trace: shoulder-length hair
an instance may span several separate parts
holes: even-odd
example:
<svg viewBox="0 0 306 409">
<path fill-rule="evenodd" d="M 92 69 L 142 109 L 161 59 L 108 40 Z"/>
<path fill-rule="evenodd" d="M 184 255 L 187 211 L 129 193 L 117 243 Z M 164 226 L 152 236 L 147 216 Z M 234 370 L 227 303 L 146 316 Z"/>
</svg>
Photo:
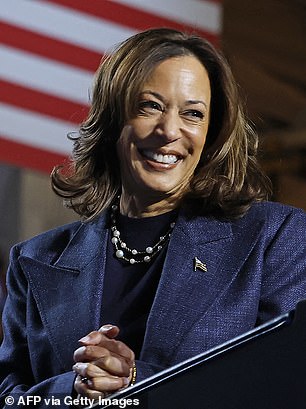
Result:
<svg viewBox="0 0 306 409">
<path fill-rule="evenodd" d="M 270 189 L 269 179 L 262 173 L 255 157 L 258 143 L 257 135 L 248 123 L 243 114 L 236 84 L 229 66 L 221 52 L 216 50 L 208 41 L 195 35 L 191 35 L 172 29 L 163 28 L 148 30 L 137 34 L 123 42 L 111 53 L 103 59 L 96 73 L 93 90 L 91 107 L 87 119 L 81 124 L 78 136 L 74 140 L 73 156 L 69 171 L 61 166 L 55 168 L 51 175 L 53 190 L 64 199 L 65 203 L 85 219 L 92 219 L 110 205 L 121 189 L 120 170 L 116 149 L 116 143 L 127 120 L 135 114 L 139 93 L 144 83 L 154 68 L 161 62 L 170 58 L 188 55 L 195 56 L 207 70 L 211 88 L 211 105 L 210 122 L 206 142 L 200 160 L 183 201 L 194 214 L 219 215 L 223 217 L 235 217 L 243 215 L 253 202 L 267 199 Z"/>
</svg>

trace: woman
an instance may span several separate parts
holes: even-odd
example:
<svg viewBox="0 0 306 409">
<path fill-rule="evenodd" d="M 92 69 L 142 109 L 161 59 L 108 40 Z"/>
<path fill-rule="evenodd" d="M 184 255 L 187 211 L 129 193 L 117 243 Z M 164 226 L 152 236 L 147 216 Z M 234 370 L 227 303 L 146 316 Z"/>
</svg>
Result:
<svg viewBox="0 0 306 409">
<path fill-rule="evenodd" d="M 242 333 L 294 307 L 306 294 L 306 219 L 304 211 L 265 201 L 270 191 L 269 183 L 256 162 L 257 137 L 243 116 L 234 79 L 224 58 L 206 40 L 169 29 L 154 29 L 137 34 L 124 42 L 102 62 L 96 76 L 90 113 L 75 141 L 72 169 L 56 169 L 52 175 L 53 188 L 84 220 L 43 234 L 17 246 L 12 251 L 8 279 L 8 296 L 4 316 L 5 339 L 1 349 L 1 394 L 79 395 L 91 398 L 103 397 Z"/>
</svg>

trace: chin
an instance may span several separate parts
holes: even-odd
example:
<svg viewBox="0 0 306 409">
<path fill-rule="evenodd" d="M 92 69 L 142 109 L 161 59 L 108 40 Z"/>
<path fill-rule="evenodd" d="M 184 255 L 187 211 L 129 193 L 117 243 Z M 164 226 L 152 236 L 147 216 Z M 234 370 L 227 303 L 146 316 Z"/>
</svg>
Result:
<svg viewBox="0 0 306 409">
<path fill-rule="evenodd" d="M 178 185 L 177 184 L 173 184 L 173 180 L 172 183 L 155 183 L 157 182 L 150 184 L 146 183 L 143 190 L 143 194 L 150 194 L 150 193 L 154 195 L 154 193 L 157 195 L 162 196 L 165 198 L 169 196 L 173 195 L 180 191 L 182 189 L 178 189 Z"/>
</svg>

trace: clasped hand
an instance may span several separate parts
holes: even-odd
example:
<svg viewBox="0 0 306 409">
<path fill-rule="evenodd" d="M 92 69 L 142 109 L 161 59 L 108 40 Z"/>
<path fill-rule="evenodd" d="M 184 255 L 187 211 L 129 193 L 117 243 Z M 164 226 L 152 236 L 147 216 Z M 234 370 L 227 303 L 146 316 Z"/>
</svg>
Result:
<svg viewBox="0 0 306 409">
<path fill-rule="evenodd" d="M 119 328 L 111 325 L 104 325 L 98 331 L 94 331 L 78 341 L 83 345 L 74 352 L 74 361 L 76 362 L 72 369 L 79 375 L 75 378 L 74 387 L 76 392 L 89 398 L 96 399 L 100 396 L 104 397 L 109 394 L 128 386 L 130 382 L 132 374 L 132 369 L 135 357 L 133 351 L 122 342 L 114 339 L 119 333 Z"/>
</svg>

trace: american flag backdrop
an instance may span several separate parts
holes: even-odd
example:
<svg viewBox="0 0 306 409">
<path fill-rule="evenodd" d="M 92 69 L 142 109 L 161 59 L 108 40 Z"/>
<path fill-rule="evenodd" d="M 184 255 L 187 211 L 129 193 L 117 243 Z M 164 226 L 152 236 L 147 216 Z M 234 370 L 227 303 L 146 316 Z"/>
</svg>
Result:
<svg viewBox="0 0 306 409">
<path fill-rule="evenodd" d="M 212 0 L 22 0 L 1 0 L 0 7 L 0 161 L 23 167 L 49 172 L 55 164 L 61 163 L 70 153 L 72 147 L 66 136 L 70 132 L 76 130 L 80 122 L 85 116 L 88 109 L 90 91 L 94 72 L 98 66 L 102 55 L 107 52 L 116 44 L 138 31 L 152 27 L 162 26 L 182 29 L 191 32 L 196 32 L 217 44 L 221 29 L 222 1 Z"/>
</svg>

